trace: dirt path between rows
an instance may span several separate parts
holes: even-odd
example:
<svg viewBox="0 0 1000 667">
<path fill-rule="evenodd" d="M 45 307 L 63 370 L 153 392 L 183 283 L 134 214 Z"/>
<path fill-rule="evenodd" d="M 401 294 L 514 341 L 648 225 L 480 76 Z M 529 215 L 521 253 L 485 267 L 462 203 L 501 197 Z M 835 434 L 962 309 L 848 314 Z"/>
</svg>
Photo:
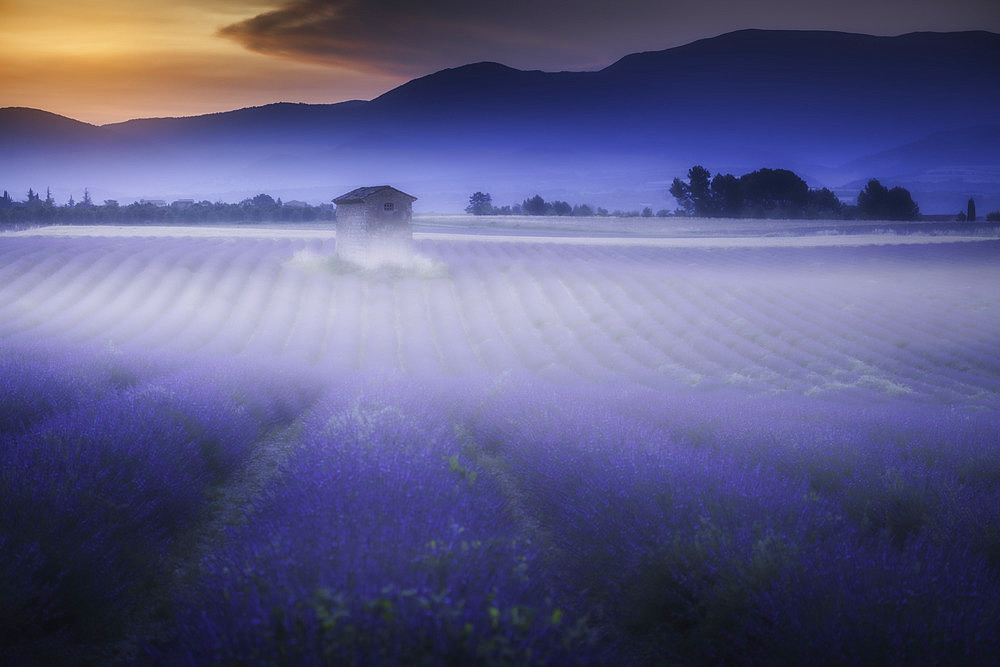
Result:
<svg viewBox="0 0 1000 667">
<path fill-rule="evenodd" d="M 172 607 L 174 600 L 190 596 L 197 583 L 204 559 L 228 539 L 227 531 L 243 526 L 250 519 L 254 505 L 273 481 L 282 475 L 286 465 L 301 447 L 299 433 L 302 425 L 297 421 L 289 425 L 273 429 L 256 443 L 246 464 L 223 484 L 210 490 L 202 520 L 178 538 L 156 585 L 140 598 L 129 603 L 129 627 L 122 640 L 112 647 L 100 662 L 106 664 L 142 664 L 150 661 L 142 652 L 149 644 L 166 644 L 170 642 Z"/>
</svg>

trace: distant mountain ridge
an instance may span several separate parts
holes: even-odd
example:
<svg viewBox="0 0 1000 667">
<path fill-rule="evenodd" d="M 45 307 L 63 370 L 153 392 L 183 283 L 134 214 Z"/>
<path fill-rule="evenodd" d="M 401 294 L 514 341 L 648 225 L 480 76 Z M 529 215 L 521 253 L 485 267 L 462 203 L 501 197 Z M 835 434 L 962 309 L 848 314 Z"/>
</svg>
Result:
<svg viewBox="0 0 1000 667">
<path fill-rule="evenodd" d="M 86 141 L 100 141 L 107 135 L 102 128 L 46 111 L 22 107 L 0 108 L 0 146 L 7 148 L 20 145 L 51 144 L 63 141 L 77 142 Z"/>
<path fill-rule="evenodd" d="M 971 166 L 1000 166 L 998 159 L 1000 155 L 1000 124 L 962 128 L 935 133 L 919 140 L 893 149 L 852 161 L 847 166 L 870 170 L 878 170 L 902 174 L 918 172 L 938 167 L 944 164 Z"/>
<path fill-rule="evenodd" d="M 18 160 L 20 167 L 0 166 L 0 187 L 15 191 L 26 185 L 80 191 L 84 186 L 123 196 L 269 191 L 314 199 L 325 187 L 331 196 L 369 182 L 393 182 L 439 209 L 454 209 L 471 190 L 490 190 L 500 202 L 506 193 L 523 197 L 548 188 L 547 195 L 613 207 L 626 200 L 661 208 L 670 205 L 663 184 L 691 164 L 702 163 L 715 171 L 780 166 L 798 170 L 818 185 L 839 186 L 861 176 L 857 170 L 878 164 L 888 178 L 940 167 L 985 143 L 968 129 L 1000 127 L 1000 35 L 986 32 L 924 33 L 882 37 L 833 32 L 744 30 L 670 49 L 628 55 L 597 72 L 526 72 L 488 61 L 444 70 L 410 81 L 374 99 L 327 105 L 282 103 L 193 117 L 140 119 L 96 127 L 36 110 L 0 109 L 0 149 Z M 1000 163 L 1000 155 L 983 150 L 984 167 Z"/>
</svg>

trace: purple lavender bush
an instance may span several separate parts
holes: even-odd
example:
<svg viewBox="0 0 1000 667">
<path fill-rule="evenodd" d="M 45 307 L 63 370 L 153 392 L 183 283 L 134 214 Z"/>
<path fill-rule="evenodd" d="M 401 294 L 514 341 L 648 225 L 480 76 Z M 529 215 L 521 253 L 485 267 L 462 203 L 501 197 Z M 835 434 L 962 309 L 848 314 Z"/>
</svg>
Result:
<svg viewBox="0 0 1000 667">
<path fill-rule="evenodd" d="M 43 374 L 51 395 L 37 403 L 43 407 L 18 423 L 0 446 L 0 484 L 5 508 L 0 518 L 0 561 L 3 572 L 0 642 L 30 662 L 32 655 L 111 641 L 120 632 L 133 605 L 138 604 L 163 574 L 160 570 L 178 538 L 199 520 L 206 508 L 208 492 L 244 465 L 262 433 L 311 401 L 305 383 L 283 392 L 281 380 L 265 382 L 266 373 L 232 372 L 217 364 L 178 369 L 134 386 L 94 385 L 88 400 L 82 397 L 74 372 Z M 134 367 L 143 368 L 144 360 L 137 359 Z M 90 370 L 86 360 L 76 365 Z"/>
<path fill-rule="evenodd" d="M 588 662 L 597 634 L 560 599 L 558 583 L 531 527 L 518 522 L 495 474 L 466 446 L 447 396 L 388 380 L 351 395 L 348 382 L 304 419 L 300 452 L 225 546 L 205 558 L 201 582 L 178 623 L 180 635 L 151 653 L 163 663 L 412 664 L 540 664 Z"/>
<path fill-rule="evenodd" d="M 830 400 L 646 389 L 631 384 L 547 383 L 532 375 L 468 378 L 461 388 L 431 378 L 365 373 L 337 377 L 319 403 L 320 379 L 244 361 L 191 363 L 135 357 L 135 381 L 116 384 L 110 379 L 90 398 L 55 368 L 47 381 L 57 395 L 65 377 L 70 400 L 50 401 L 4 435 L 0 479 L 6 510 L 0 518 L 3 608 L 0 640 L 25 662 L 86 647 L 96 657 L 133 630 L 123 616 L 138 605 L 154 604 L 161 612 L 154 638 L 139 636 L 143 661 L 164 664 L 242 663 L 317 664 L 511 664 L 928 663 L 988 664 L 1000 649 L 1000 580 L 998 574 L 1000 463 L 996 411 L 866 397 Z M 208 520 L 213 496 L 245 471 L 264 435 L 288 426 L 276 442 L 288 456 L 250 497 L 235 523 L 208 542 L 194 545 L 184 536 Z M 170 558 L 198 559 L 194 580 L 177 581 L 163 568 Z"/>
<path fill-rule="evenodd" d="M 471 426 L 472 435 L 505 461 L 525 492 L 526 505 L 558 552 L 563 578 L 588 591 L 595 620 L 615 629 L 627 659 L 642 664 L 821 661 L 987 663 L 1000 647 L 1000 588 L 990 538 L 981 538 L 979 528 L 955 517 L 977 515 L 983 527 L 998 525 L 996 491 L 974 490 L 949 470 L 974 452 L 995 451 L 997 432 L 984 429 L 996 418 L 920 408 L 913 411 L 799 404 L 794 421 L 781 421 L 790 406 L 784 402 L 666 394 L 608 387 L 599 403 L 582 391 L 549 389 L 548 400 L 537 402 L 538 388 L 523 386 L 493 397 Z M 952 465 L 927 464 L 918 458 L 947 445 L 951 437 L 963 442 L 964 455 L 939 454 Z M 885 433 L 924 434 L 913 440 L 885 442 Z"/>
<path fill-rule="evenodd" d="M 85 346 L 68 351 L 63 347 L 38 341 L 13 343 L 5 340 L 0 342 L 0 438 L 22 432 L 47 415 L 67 410 L 128 387 L 163 372 L 168 359 L 139 358 L 124 355 L 110 348 L 93 348 Z"/>
</svg>

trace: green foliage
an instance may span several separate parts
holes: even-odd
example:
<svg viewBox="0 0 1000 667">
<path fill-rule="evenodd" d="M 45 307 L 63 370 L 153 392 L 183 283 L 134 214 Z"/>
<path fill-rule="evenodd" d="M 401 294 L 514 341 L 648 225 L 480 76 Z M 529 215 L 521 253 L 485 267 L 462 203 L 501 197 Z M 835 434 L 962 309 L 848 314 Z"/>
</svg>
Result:
<svg viewBox="0 0 1000 667">
<path fill-rule="evenodd" d="M 411 561 L 419 582 L 405 585 L 391 582 L 372 588 L 348 583 L 314 587 L 312 594 L 298 598 L 293 604 L 273 606 L 263 623 L 255 625 L 243 642 L 230 641 L 217 647 L 216 661 L 228 664 L 307 664 L 319 660 L 326 664 L 375 664 L 440 665 L 445 664 L 534 665 L 586 663 L 598 644 L 599 635 L 584 618 L 573 618 L 549 597 L 534 606 L 507 599 L 496 587 L 485 590 L 456 586 L 453 574 L 468 561 L 484 558 L 503 568 L 511 567 L 517 581 L 530 582 L 526 548 L 516 539 L 462 539 L 462 528 L 456 526 L 454 534 L 427 542 Z M 241 595 L 260 600 L 271 585 L 264 573 L 248 568 L 240 590 L 225 590 L 222 595 L 228 599 Z M 496 561 L 492 554 L 509 554 L 510 559 Z"/>
<path fill-rule="evenodd" d="M 807 204 L 809 188 L 805 181 L 789 170 L 764 168 L 741 176 L 739 180 L 744 205 L 753 217 L 796 217 L 801 216 Z"/>
<path fill-rule="evenodd" d="M 552 202 L 552 212 L 556 215 L 561 216 L 570 215 L 572 212 L 572 206 L 568 202 L 556 200 Z"/>
<path fill-rule="evenodd" d="M 917 220 L 920 216 L 919 208 L 912 198 L 908 190 L 898 186 L 888 189 L 876 179 L 871 179 L 859 194 L 857 201 L 859 210 L 862 216 L 867 219 L 888 220 Z"/>
<path fill-rule="evenodd" d="M 713 179 L 711 185 L 713 204 L 716 213 L 724 217 L 739 217 L 743 212 L 743 197 L 739 180 L 731 174 L 724 174 L 719 173 Z"/>
<path fill-rule="evenodd" d="M 594 643 L 594 635 L 583 620 L 568 624 L 563 610 L 556 608 L 542 610 L 520 604 L 502 605 L 491 594 L 482 606 L 470 607 L 468 601 L 447 590 L 431 591 L 414 588 L 402 588 L 389 583 L 373 596 L 357 596 L 324 588 L 317 589 L 308 608 L 299 608 L 288 614 L 282 609 L 274 609 L 270 627 L 263 630 L 273 638 L 267 643 L 268 653 L 293 659 L 303 648 L 318 644 L 317 649 L 305 655 L 320 655 L 331 664 L 397 664 L 430 665 L 451 664 L 544 665 Z M 319 624 L 312 637 L 297 614 L 311 613 Z M 546 634 L 556 634 L 556 641 L 538 642 L 537 638 Z"/>
<path fill-rule="evenodd" d="M 643 652 L 659 655 L 669 654 L 691 658 L 733 660 L 740 655 L 741 647 L 754 640 L 756 598 L 776 582 L 797 569 L 795 548 L 773 532 L 762 531 L 753 542 L 749 553 L 734 550 L 735 537 L 707 517 L 703 517 L 694 534 L 679 535 L 668 543 L 654 548 L 646 554 L 631 580 L 624 586 L 620 613 L 627 632 L 648 645 Z M 719 642 L 726 637 L 725 646 Z"/>
<path fill-rule="evenodd" d="M 459 455 L 456 454 L 449 457 L 443 457 L 448 464 L 449 470 L 468 482 L 469 485 L 473 485 L 475 482 L 479 473 L 475 470 L 469 468 L 459 462 Z"/>
<path fill-rule="evenodd" d="M 258 207 L 273 207 L 277 205 L 275 200 L 269 195 L 262 193 L 253 197 L 250 201 L 250 205 Z"/>
<path fill-rule="evenodd" d="M 717 174 L 713 177 L 703 166 L 695 166 L 688 170 L 688 182 L 675 177 L 669 191 L 687 215 L 706 217 L 748 217 L 781 218 L 808 217 L 812 218 L 831 217 L 840 218 L 843 214 L 843 206 L 830 189 L 810 190 L 806 182 L 790 170 L 764 168 L 745 174 L 738 178 L 731 174 Z"/>
<path fill-rule="evenodd" d="M 536 194 L 536 195 L 523 201 L 521 207 L 525 214 L 530 215 L 547 215 L 547 204 L 541 196 Z"/>
<path fill-rule="evenodd" d="M 809 190 L 807 198 L 806 211 L 806 217 L 813 218 L 840 218 L 844 213 L 844 206 L 832 191 L 825 187 L 818 190 Z"/>
<path fill-rule="evenodd" d="M 477 192 L 470 196 L 469 205 L 464 209 L 468 213 L 474 215 L 500 215 L 567 216 L 583 217 L 594 216 L 609 216 L 608 210 L 603 208 L 595 208 L 587 204 L 572 204 L 568 202 L 559 200 L 547 201 L 537 194 L 515 205 L 493 206 L 490 193 Z"/>
<path fill-rule="evenodd" d="M 928 492 L 918 487 L 897 469 L 887 468 L 878 479 L 871 483 L 852 484 L 845 489 L 845 503 L 848 514 L 861 525 L 864 530 L 890 540 L 899 547 L 908 538 L 917 534 L 930 520 L 933 514 L 934 504 Z"/>
<path fill-rule="evenodd" d="M 473 215 L 488 215 L 493 214 L 495 210 L 492 204 L 492 198 L 490 194 L 477 191 L 470 196 L 469 204 L 465 209 L 466 212 Z"/>
<path fill-rule="evenodd" d="M 285 206 L 269 195 L 263 193 L 235 204 L 203 201 L 184 206 L 175 205 L 165 206 L 138 202 L 123 206 L 115 200 L 105 200 L 101 206 L 93 203 L 88 189 L 84 189 L 83 200 L 77 203 L 71 196 L 66 206 L 57 206 L 49 193 L 44 201 L 34 190 L 29 190 L 27 201 L 17 203 L 6 193 L 0 200 L 0 223 L 77 224 L 94 224 L 111 223 L 138 224 L 155 223 L 159 224 L 217 222 L 304 222 L 334 219 L 333 206 Z"/>
<path fill-rule="evenodd" d="M 702 166 L 696 165 L 688 169 L 688 183 L 684 182 L 675 177 L 669 191 L 688 215 L 703 216 L 710 216 L 714 214 L 715 208 L 712 198 L 710 182 L 711 176 L 710 172 Z"/>
</svg>

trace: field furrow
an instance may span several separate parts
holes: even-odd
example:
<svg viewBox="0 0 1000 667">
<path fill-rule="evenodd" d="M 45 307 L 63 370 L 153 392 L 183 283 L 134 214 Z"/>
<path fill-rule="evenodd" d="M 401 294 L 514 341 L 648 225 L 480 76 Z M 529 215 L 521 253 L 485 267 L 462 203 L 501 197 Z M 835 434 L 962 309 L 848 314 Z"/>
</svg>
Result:
<svg viewBox="0 0 1000 667">
<path fill-rule="evenodd" d="M 523 370 L 558 383 L 620 381 L 659 387 L 673 383 L 819 395 L 869 393 L 928 401 L 987 402 L 1000 391 L 1000 297 L 996 293 L 998 261 L 985 242 L 849 248 L 671 248 L 658 246 L 477 240 L 420 240 L 416 246 L 427 262 L 441 265 L 425 275 L 365 275 L 333 268 L 331 239 L 245 238 L 228 238 L 8 237 L 0 245 L 0 331 L 1 337 L 29 336 L 221 355 L 241 354 L 314 365 L 332 374 L 362 369 L 425 376 Z"/>
</svg>

